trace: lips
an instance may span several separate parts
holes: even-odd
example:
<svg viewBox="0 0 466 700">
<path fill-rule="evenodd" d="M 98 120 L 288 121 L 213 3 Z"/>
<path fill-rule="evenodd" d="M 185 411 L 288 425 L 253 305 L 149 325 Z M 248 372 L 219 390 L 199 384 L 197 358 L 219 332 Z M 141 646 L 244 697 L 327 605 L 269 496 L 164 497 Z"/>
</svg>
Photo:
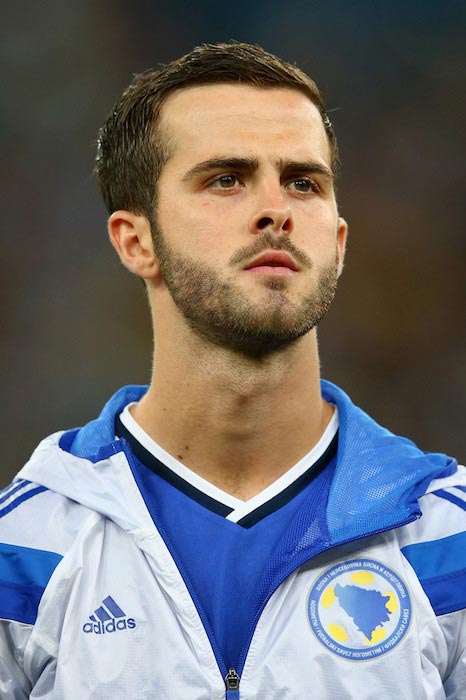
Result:
<svg viewBox="0 0 466 700">
<path fill-rule="evenodd" d="M 255 258 L 243 269 L 248 270 L 252 270 L 258 268 L 280 268 L 295 272 L 299 271 L 299 268 L 293 259 L 291 255 L 283 251 L 266 251 Z"/>
</svg>

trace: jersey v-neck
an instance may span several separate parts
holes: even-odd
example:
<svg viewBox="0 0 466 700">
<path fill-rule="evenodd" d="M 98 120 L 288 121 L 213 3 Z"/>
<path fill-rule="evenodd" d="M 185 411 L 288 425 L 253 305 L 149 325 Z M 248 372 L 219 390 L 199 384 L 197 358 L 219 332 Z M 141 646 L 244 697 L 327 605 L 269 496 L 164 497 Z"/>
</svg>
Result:
<svg viewBox="0 0 466 700">
<path fill-rule="evenodd" d="M 337 416 L 331 423 L 317 446 L 283 477 L 245 504 L 209 484 L 168 454 L 128 418 L 129 410 L 116 420 L 116 435 L 127 440 L 129 465 L 153 521 L 171 554 L 193 600 L 213 647 L 225 668 L 237 668 L 249 636 L 252 622 L 267 599 L 271 577 L 278 563 L 287 558 L 291 541 L 302 538 L 303 527 L 308 536 L 325 538 L 329 536 L 326 521 L 326 505 L 336 463 L 337 437 Z M 227 517 L 239 510 L 237 523 Z M 127 428 L 128 423 L 137 436 Z"/>
<path fill-rule="evenodd" d="M 127 439 L 135 456 L 147 467 L 166 481 L 206 508 L 230 521 L 247 528 L 286 504 L 308 485 L 335 455 L 337 447 L 338 411 L 335 406 L 332 417 L 318 443 L 299 461 L 271 484 L 246 502 L 224 491 L 199 475 L 167 452 L 145 432 L 132 415 L 130 409 L 133 404 L 128 404 L 115 420 L 115 436 Z"/>
</svg>

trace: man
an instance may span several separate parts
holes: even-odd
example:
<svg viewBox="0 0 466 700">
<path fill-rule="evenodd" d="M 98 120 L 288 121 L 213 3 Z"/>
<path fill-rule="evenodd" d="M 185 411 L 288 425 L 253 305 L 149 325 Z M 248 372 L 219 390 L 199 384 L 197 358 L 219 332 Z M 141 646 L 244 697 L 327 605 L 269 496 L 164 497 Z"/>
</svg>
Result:
<svg viewBox="0 0 466 700">
<path fill-rule="evenodd" d="M 423 453 L 410 442 L 378 426 L 332 383 L 320 382 L 316 327 L 332 301 L 344 260 L 347 226 L 338 213 L 334 189 L 337 160 L 336 140 L 318 89 L 303 72 L 258 48 L 243 44 L 202 46 L 167 67 L 135 77 L 101 131 L 96 172 L 109 213 L 109 237 L 125 267 L 145 281 L 154 326 L 154 366 L 150 387 L 125 387 L 109 400 L 99 418 L 80 429 L 56 434 L 43 441 L 11 486 L 0 496 L 0 632 L 0 698 L 27 698 L 71 700 L 98 698 L 278 699 L 466 698 L 466 474 L 450 457 Z"/>
</svg>

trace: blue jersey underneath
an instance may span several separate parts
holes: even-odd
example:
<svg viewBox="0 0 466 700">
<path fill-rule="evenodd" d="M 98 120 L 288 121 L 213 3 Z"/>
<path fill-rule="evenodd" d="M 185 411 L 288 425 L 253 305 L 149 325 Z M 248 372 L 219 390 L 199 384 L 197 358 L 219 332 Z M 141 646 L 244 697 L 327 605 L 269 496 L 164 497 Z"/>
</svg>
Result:
<svg viewBox="0 0 466 700">
<path fill-rule="evenodd" d="M 293 484 L 276 497 L 236 523 L 226 519 L 221 507 L 217 508 L 199 494 L 199 498 L 175 479 L 173 484 L 169 470 L 141 445 L 122 425 L 117 423 L 117 432 L 131 444 L 131 468 L 149 511 L 178 566 L 217 654 L 223 659 L 226 668 L 236 668 L 250 637 L 257 613 L 263 608 L 268 571 L 277 549 L 282 549 L 296 521 L 300 520 L 300 510 L 304 505 L 308 519 L 310 509 L 315 515 L 314 520 L 316 529 L 325 530 L 325 510 L 336 459 L 336 437 L 319 460 Z"/>
</svg>

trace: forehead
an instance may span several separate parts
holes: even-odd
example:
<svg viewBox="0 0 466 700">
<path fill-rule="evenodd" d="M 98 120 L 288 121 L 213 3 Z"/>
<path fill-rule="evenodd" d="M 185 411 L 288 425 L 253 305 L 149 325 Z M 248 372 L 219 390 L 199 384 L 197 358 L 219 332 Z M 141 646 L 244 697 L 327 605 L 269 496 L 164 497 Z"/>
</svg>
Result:
<svg viewBox="0 0 466 700">
<path fill-rule="evenodd" d="M 163 132 L 171 141 L 174 159 L 192 160 L 216 157 L 221 153 L 231 155 L 260 155 L 256 150 L 261 149 L 263 153 L 273 150 L 276 157 L 314 157 L 330 167 L 330 148 L 319 110 L 304 94 L 295 89 L 276 87 L 260 87 L 232 84 L 216 84 L 204 86 L 195 86 L 179 90 L 168 98 L 161 110 L 161 124 Z"/>
</svg>

